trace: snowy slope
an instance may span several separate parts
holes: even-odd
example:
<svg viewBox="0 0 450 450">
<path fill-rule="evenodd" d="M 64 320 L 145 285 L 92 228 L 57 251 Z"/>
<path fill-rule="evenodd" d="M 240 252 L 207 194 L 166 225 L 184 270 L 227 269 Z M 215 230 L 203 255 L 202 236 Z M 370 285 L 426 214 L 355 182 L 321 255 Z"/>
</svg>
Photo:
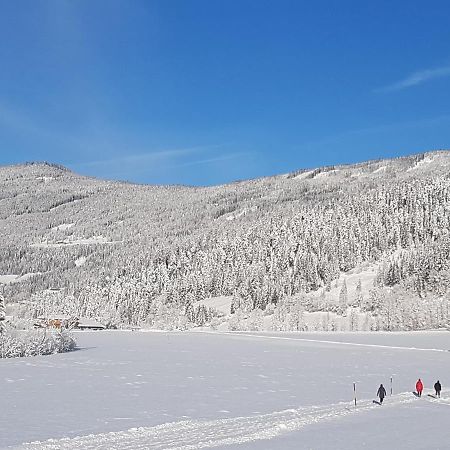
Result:
<svg viewBox="0 0 450 450">
<path fill-rule="evenodd" d="M 450 348 L 449 333 L 341 334 L 258 334 L 102 332 L 77 334 L 82 350 L 49 357 L 0 361 L 0 388 L 3 394 L 2 403 L 8 407 L 0 409 L 1 448 L 42 449 L 110 449 L 168 448 L 191 449 L 221 447 L 235 448 L 332 449 L 374 448 L 381 441 L 384 448 L 446 448 L 450 435 L 444 425 L 450 420 Z M 439 377 L 444 388 L 442 399 L 416 398 L 411 392 L 418 376 L 424 380 L 426 393 Z M 372 403 L 378 386 L 382 381 L 388 388 L 390 375 L 394 377 L 394 392 L 381 407 Z M 357 383 L 358 407 L 353 406 L 353 382 Z"/>
<path fill-rule="evenodd" d="M 256 312 L 249 329 L 259 329 L 260 315 L 278 304 L 276 329 L 307 329 L 291 319 L 304 311 L 309 330 L 392 330 L 429 329 L 448 326 L 450 314 L 442 305 L 442 298 L 450 293 L 450 206 L 450 151 L 436 151 L 401 158 L 303 170 L 289 174 L 208 187 L 136 185 L 84 177 L 59 166 L 43 163 L 0 167 L 0 280 L 8 306 L 24 319 L 63 311 L 66 315 L 85 316 L 116 326 L 128 325 L 170 329 L 203 326 L 215 317 L 198 306 L 210 305 L 221 314 L 229 313 L 233 298 L 233 311 Z M 231 329 L 240 329 L 235 316 Z M 48 288 L 58 290 L 59 294 L 49 295 Z M 416 311 L 428 310 L 427 318 Z M 288 316 L 292 323 L 280 323 Z"/>
</svg>

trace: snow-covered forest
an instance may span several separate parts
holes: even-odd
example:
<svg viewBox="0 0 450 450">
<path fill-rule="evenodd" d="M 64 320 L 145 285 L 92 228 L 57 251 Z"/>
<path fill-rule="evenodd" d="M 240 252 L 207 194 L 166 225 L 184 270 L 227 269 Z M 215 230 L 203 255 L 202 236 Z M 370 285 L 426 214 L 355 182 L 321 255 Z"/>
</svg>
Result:
<svg viewBox="0 0 450 450">
<path fill-rule="evenodd" d="M 449 323 L 450 263 L 450 152 L 439 151 L 403 158 L 299 171 L 288 174 L 213 187 L 149 186 L 100 180 L 79 176 L 62 167 L 44 163 L 0 167 L 0 280 L 3 284 L 8 313 L 27 318 L 58 313 L 95 318 L 110 326 L 141 325 L 158 328 L 184 329 L 198 325 L 226 326 L 230 329 L 318 330 L 409 330 L 446 327 Z M 229 311 L 217 311 L 210 300 L 221 297 L 229 298 Z"/>
</svg>

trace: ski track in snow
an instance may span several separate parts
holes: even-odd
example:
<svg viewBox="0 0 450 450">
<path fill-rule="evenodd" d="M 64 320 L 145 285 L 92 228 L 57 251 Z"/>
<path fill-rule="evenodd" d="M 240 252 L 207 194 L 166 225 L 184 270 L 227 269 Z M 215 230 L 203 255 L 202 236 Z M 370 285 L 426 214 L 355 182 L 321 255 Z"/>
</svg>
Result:
<svg viewBox="0 0 450 450">
<path fill-rule="evenodd" d="M 450 349 L 426 348 L 415 347 L 397 346 L 393 346 L 381 344 L 373 344 L 339 341 L 326 340 L 303 338 L 292 337 L 276 336 L 265 335 L 261 334 L 256 334 L 236 332 L 219 332 L 225 334 L 235 334 L 240 336 L 244 336 L 248 337 L 265 339 L 286 340 L 306 342 L 331 344 L 347 346 L 367 347 L 376 348 L 382 348 L 398 350 L 426 351 L 433 352 L 450 352 Z M 214 332 L 202 331 L 204 333 L 211 333 L 218 334 L 218 332 Z"/>
<path fill-rule="evenodd" d="M 309 425 L 339 418 L 379 408 L 392 408 L 423 400 L 450 405 L 450 389 L 447 394 L 443 393 L 441 399 L 417 398 L 410 392 L 405 392 L 387 397 L 383 406 L 375 405 L 372 399 L 358 401 L 357 407 L 346 402 L 321 406 L 304 407 L 265 414 L 251 416 L 202 421 L 198 420 L 190 420 L 168 423 L 151 427 L 132 428 L 124 431 L 94 434 L 72 438 L 53 439 L 26 443 L 14 448 L 18 450 L 54 450 L 97 449 L 101 450 L 112 449 L 128 450 L 155 449 L 191 450 L 241 444 L 259 440 L 268 440 L 289 432 L 297 431 Z"/>
</svg>

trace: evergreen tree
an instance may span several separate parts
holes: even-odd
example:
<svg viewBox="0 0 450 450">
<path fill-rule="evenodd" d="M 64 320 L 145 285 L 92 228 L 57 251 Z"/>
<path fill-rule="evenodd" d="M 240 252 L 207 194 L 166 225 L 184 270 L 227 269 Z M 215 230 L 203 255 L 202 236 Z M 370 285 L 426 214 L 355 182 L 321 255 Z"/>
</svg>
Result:
<svg viewBox="0 0 450 450">
<path fill-rule="evenodd" d="M 0 321 L 3 321 L 5 318 L 5 301 L 4 297 L 1 292 L 0 295 Z"/>
<path fill-rule="evenodd" d="M 361 308 L 363 304 L 362 285 L 361 279 L 359 279 L 355 290 L 355 297 L 354 306 Z"/>
<path fill-rule="evenodd" d="M 339 312 L 343 315 L 345 315 L 347 310 L 348 304 L 348 292 L 347 287 L 346 280 L 344 279 L 339 295 Z"/>
<path fill-rule="evenodd" d="M 358 331 L 358 316 L 354 308 L 351 308 L 350 314 L 348 318 L 349 327 L 349 331 Z"/>
<path fill-rule="evenodd" d="M 3 296 L 1 292 L 0 294 L 0 333 L 3 333 L 4 329 L 4 325 L 3 323 L 5 319 L 5 301 Z"/>
</svg>

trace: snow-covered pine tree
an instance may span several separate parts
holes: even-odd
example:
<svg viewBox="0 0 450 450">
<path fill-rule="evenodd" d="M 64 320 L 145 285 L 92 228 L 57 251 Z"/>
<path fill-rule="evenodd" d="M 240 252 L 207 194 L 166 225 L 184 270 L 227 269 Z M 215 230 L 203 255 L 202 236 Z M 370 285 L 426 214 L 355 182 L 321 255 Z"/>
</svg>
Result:
<svg viewBox="0 0 450 450">
<path fill-rule="evenodd" d="M 342 287 L 339 294 L 339 310 L 342 315 L 345 315 L 347 310 L 348 304 L 348 291 L 346 282 L 344 279 Z"/>
<path fill-rule="evenodd" d="M 4 297 L 2 293 L 0 293 L 0 320 L 4 320 L 5 318 L 5 301 Z"/>
<path fill-rule="evenodd" d="M 5 319 L 5 302 L 4 297 L 1 292 L 0 295 L 0 333 L 3 333 L 4 329 L 4 327 L 3 323 Z"/>
<path fill-rule="evenodd" d="M 350 314 L 348 318 L 349 331 L 358 331 L 358 316 L 355 309 L 353 308 L 351 308 Z"/>
<path fill-rule="evenodd" d="M 297 302 L 291 306 L 290 310 L 289 319 L 289 331 L 306 331 L 306 326 L 304 318 L 304 312 L 303 308 L 301 304 Z"/>
<path fill-rule="evenodd" d="M 362 286 L 362 284 L 361 279 L 359 279 L 356 287 L 355 294 L 355 300 L 353 303 L 354 306 L 357 307 L 361 308 L 363 303 Z"/>
</svg>

